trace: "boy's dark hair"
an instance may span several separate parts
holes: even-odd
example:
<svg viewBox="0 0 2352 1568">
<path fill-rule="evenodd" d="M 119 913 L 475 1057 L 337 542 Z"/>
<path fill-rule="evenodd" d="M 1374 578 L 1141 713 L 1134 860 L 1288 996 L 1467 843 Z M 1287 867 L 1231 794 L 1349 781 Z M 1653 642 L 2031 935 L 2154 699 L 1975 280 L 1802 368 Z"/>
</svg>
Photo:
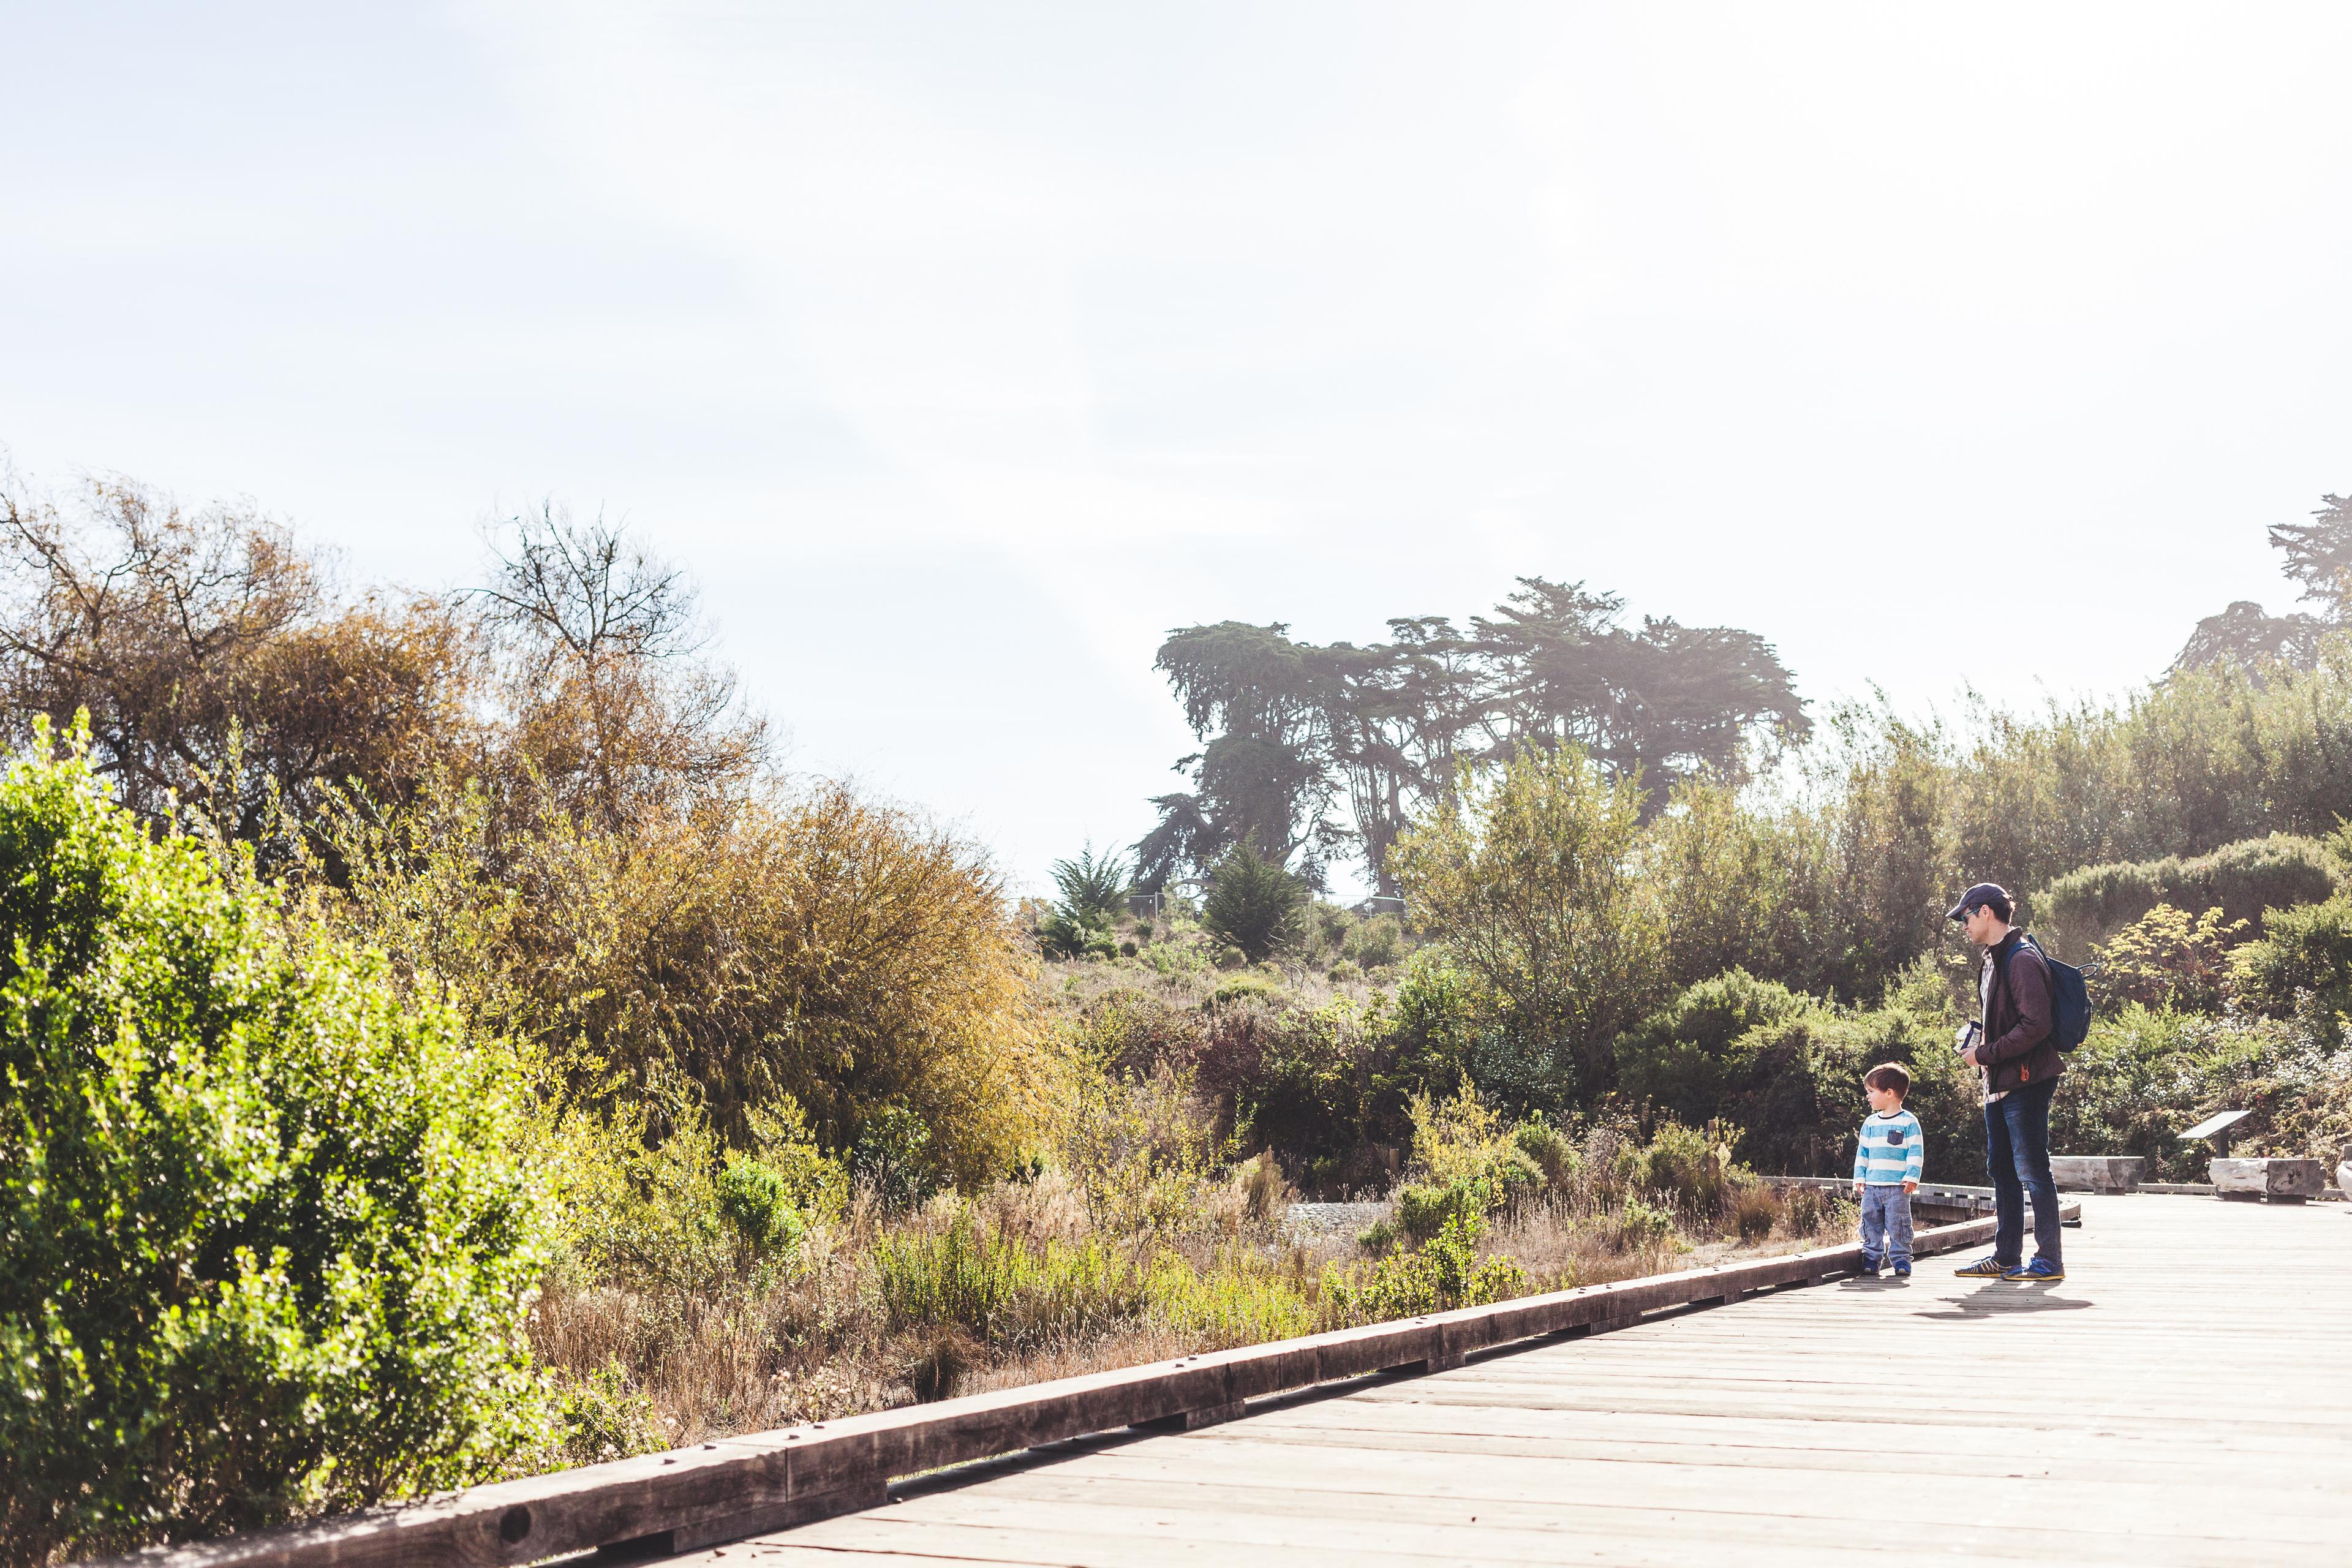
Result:
<svg viewBox="0 0 2352 1568">
<path fill-rule="evenodd" d="M 1906 1068 L 1900 1065 L 1889 1062 L 1874 1067 L 1865 1073 L 1864 1082 L 1869 1088 L 1894 1091 L 1901 1098 L 1906 1098 L 1911 1085 L 1911 1078 Z"/>
</svg>

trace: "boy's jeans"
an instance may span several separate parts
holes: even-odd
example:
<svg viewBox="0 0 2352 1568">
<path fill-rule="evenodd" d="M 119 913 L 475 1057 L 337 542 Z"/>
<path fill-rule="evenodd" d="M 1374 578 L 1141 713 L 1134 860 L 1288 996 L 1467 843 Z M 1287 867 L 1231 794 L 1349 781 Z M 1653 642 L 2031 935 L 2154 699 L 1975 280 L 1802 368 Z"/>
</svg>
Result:
<svg viewBox="0 0 2352 1568">
<path fill-rule="evenodd" d="M 2054 1265 L 2062 1262 L 2059 1205 L 2048 1152 L 2048 1126 L 2051 1106 L 2059 1079 L 2054 1078 L 2020 1087 L 2000 1100 L 1984 1107 L 1988 1146 L 1988 1165 L 1995 1190 L 1997 1226 L 1994 1259 L 2012 1267 L 2021 1262 L 2024 1200 L 2031 1194 L 2036 1254 Z"/>
<path fill-rule="evenodd" d="M 1869 1184 L 1864 1188 L 1861 1222 L 1861 1241 L 1866 1265 L 1875 1268 L 1883 1261 L 1899 1268 L 1909 1268 L 1914 1247 L 1910 1197 L 1900 1184 Z"/>
</svg>

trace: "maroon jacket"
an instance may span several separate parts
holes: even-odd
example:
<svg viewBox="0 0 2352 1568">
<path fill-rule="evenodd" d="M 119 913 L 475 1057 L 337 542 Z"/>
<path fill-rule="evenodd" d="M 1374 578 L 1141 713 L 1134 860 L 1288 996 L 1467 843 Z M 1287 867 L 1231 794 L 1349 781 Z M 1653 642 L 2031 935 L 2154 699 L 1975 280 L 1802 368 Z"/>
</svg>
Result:
<svg viewBox="0 0 2352 1568">
<path fill-rule="evenodd" d="M 1989 1088 L 1994 1092 L 2011 1090 L 2023 1085 L 2058 1078 L 2063 1070 L 2063 1058 L 2050 1039 L 2053 1014 L 2052 977 L 2039 949 L 2014 928 L 1988 955 L 1987 962 L 1999 966 L 1984 1022 L 1985 1039 L 1976 1051 L 1979 1064 L 1989 1068 Z"/>
</svg>

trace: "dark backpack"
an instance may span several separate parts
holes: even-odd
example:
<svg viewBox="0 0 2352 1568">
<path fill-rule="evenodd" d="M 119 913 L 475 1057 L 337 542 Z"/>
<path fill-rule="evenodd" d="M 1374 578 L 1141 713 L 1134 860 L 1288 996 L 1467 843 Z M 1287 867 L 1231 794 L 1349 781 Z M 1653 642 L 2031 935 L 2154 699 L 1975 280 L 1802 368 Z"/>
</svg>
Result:
<svg viewBox="0 0 2352 1568">
<path fill-rule="evenodd" d="M 2050 1043 L 2061 1053 L 2072 1052 L 2084 1041 L 2092 1016 L 2084 971 L 2051 957 L 2029 933 L 2021 939 L 2020 948 L 2030 947 L 2044 965 L 2051 980 L 2052 1004 Z M 2006 986 L 2005 967 L 1999 979 Z"/>
</svg>

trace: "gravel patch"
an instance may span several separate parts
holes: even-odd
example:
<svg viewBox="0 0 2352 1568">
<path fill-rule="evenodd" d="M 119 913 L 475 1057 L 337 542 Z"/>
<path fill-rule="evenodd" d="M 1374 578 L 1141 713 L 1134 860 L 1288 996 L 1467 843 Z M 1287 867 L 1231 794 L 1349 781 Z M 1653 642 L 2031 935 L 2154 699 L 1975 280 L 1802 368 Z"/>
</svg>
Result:
<svg viewBox="0 0 2352 1568">
<path fill-rule="evenodd" d="M 1283 1231 L 1295 1241 L 1308 1242 L 1334 1239 L 1352 1240 L 1359 1231 L 1391 1214 L 1391 1205 L 1385 1202 L 1354 1202 L 1350 1203 L 1296 1203 L 1287 1206 L 1283 1224 Z"/>
</svg>

